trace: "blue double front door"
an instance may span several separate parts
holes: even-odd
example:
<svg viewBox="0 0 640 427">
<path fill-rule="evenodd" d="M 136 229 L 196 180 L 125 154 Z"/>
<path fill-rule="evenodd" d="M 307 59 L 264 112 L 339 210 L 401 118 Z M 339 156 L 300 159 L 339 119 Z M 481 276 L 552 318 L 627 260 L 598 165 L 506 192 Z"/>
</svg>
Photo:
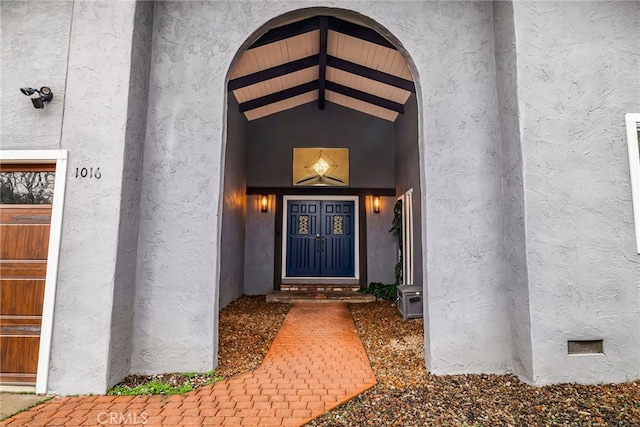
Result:
<svg viewBox="0 0 640 427">
<path fill-rule="evenodd" d="M 286 277 L 353 277 L 355 268 L 354 231 L 354 201 L 328 201 L 290 200 L 287 205 L 287 235 L 286 258 Z"/>
</svg>

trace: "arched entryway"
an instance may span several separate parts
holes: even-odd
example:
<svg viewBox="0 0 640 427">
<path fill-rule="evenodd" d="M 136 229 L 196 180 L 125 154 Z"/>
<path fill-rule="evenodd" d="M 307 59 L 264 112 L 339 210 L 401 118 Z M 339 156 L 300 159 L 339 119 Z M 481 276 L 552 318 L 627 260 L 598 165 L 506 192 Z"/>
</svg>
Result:
<svg viewBox="0 0 640 427">
<path fill-rule="evenodd" d="M 405 283 L 422 285 L 422 200 L 415 69 L 397 41 L 375 22 L 347 10 L 319 8 L 302 10 L 281 16 L 257 31 L 237 54 L 228 76 L 228 96 L 220 266 L 220 308 L 242 294 L 264 295 L 274 291 L 298 290 L 307 286 L 334 286 L 356 290 L 366 288 L 370 282 L 394 283 L 397 258 L 396 237 L 389 233 L 397 200 L 404 199 L 407 231 L 404 244 L 414 256 L 404 262 Z"/>
</svg>

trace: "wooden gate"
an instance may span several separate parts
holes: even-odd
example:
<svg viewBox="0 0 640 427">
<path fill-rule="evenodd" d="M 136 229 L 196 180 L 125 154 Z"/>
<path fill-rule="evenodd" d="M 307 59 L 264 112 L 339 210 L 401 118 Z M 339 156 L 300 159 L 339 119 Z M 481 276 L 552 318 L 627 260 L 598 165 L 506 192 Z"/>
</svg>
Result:
<svg viewBox="0 0 640 427">
<path fill-rule="evenodd" d="M 43 204 L 4 204 L 0 205 L 0 383 L 22 385 L 35 385 L 38 361 L 49 237 L 51 214 L 51 203 Z M 3 199 L 7 194 L 7 189 L 3 187 Z M 43 203 L 42 197 L 37 202 Z M 7 170 L 3 167 L 2 173 Z"/>
</svg>

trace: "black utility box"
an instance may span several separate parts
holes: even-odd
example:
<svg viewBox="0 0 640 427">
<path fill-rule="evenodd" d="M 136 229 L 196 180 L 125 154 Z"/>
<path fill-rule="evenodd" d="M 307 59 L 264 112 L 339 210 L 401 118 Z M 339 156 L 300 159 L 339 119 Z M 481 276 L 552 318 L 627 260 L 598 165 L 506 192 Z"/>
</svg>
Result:
<svg viewBox="0 0 640 427">
<path fill-rule="evenodd" d="M 399 313 L 405 321 L 409 319 L 418 318 L 423 318 L 423 295 L 422 286 L 418 285 L 399 285 L 397 288 L 397 307 Z"/>
</svg>

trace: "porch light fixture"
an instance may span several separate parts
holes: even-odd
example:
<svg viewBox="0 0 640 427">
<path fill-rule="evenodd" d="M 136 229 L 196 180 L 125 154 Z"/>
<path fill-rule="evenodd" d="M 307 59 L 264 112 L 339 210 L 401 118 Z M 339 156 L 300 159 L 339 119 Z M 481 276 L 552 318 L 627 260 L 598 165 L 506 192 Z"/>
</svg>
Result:
<svg viewBox="0 0 640 427">
<path fill-rule="evenodd" d="M 260 195 L 259 198 L 259 203 L 261 212 L 264 213 L 268 212 L 268 195 Z"/>
<path fill-rule="evenodd" d="M 380 196 L 373 196 L 373 212 L 375 213 L 379 213 L 380 211 L 381 202 L 380 200 Z"/>
<path fill-rule="evenodd" d="M 26 96 L 31 96 L 37 93 L 38 95 L 30 98 L 33 104 L 34 108 L 39 109 L 43 109 L 45 103 L 49 103 L 53 97 L 53 93 L 49 87 L 42 87 L 38 90 L 30 87 L 24 87 L 19 90 Z"/>
</svg>

